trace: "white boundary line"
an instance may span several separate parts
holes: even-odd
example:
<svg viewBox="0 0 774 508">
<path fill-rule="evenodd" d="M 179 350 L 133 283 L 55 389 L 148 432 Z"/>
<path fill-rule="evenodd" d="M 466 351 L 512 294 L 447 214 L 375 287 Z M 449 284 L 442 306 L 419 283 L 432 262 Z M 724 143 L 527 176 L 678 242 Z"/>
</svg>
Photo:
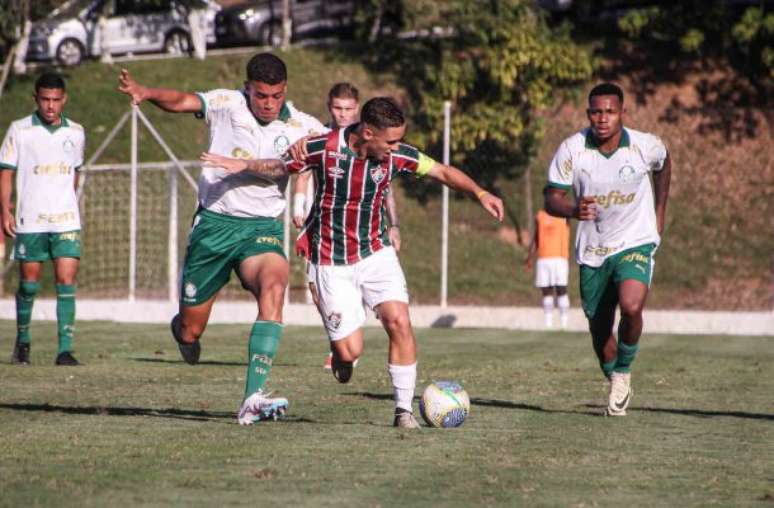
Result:
<svg viewBox="0 0 774 508">
<path fill-rule="evenodd" d="M 674 311 L 652 310 L 644 312 L 645 333 L 746 335 L 767 336 L 774 337 L 774 312 Z M 521 307 L 437 306 L 416 305 L 411 307 L 411 319 L 414 327 L 492 328 L 545 331 L 542 308 Z M 177 311 L 177 304 L 166 300 L 138 300 L 131 302 L 125 299 L 112 300 L 77 299 L 77 319 L 86 321 L 95 320 L 142 323 L 167 323 Z M 247 301 L 219 301 L 214 305 L 210 323 L 235 323 L 248 324 L 254 320 L 257 312 L 255 303 Z M 287 325 L 322 326 L 315 306 L 308 304 L 292 303 L 286 305 L 283 314 Z M 56 299 L 37 299 L 33 311 L 33 320 L 56 320 Z M 587 332 L 587 323 L 580 309 L 576 308 L 570 310 L 568 331 Z M 0 319 L 15 320 L 15 301 L 11 299 L 0 299 Z M 367 326 L 380 326 L 370 312 Z"/>
</svg>

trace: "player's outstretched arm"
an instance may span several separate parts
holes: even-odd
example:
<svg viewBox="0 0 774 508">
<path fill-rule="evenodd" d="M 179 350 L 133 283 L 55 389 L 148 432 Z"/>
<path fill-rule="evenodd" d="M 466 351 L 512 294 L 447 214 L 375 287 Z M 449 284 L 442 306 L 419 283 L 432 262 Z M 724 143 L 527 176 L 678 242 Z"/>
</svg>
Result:
<svg viewBox="0 0 774 508">
<path fill-rule="evenodd" d="M 654 195 L 655 208 L 657 223 L 657 228 L 659 235 L 663 234 L 665 223 L 666 206 L 668 198 L 671 179 L 671 158 L 668 153 L 661 170 L 653 173 Z"/>
<path fill-rule="evenodd" d="M 127 69 L 122 69 L 119 75 L 119 85 L 118 90 L 131 98 L 132 104 L 137 105 L 146 100 L 149 101 L 161 109 L 168 112 L 185 113 L 199 113 L 202 109 L 202 104 L 198 96 L 194 94 L 171 89 L 145 87 L 133 79 Z"/>
<path fill-rule="evenodd" d="M 428 174 L 435 179 L 451 188 L 459 191 L 466 192 L 476 197 L 484 209 L 497 219 L 502 222 L 504 215 L 504 210 L 502 200 L 483 189 L 468 176 L 463 172 L 457 168 L 436 162 L 430 170 Z"/>
<path fill-rule="evenodd" d="M 12 209 L 11 199 L 13 184 L 13 170 L 4 169 L 0 171 L 0 217 L 2 224 L 3 233 L 11 238 L 15 237 L 15 221 Z"/>
<path fill-rule="evenodd" d="M 569 199 L 567 191 L 559 188 L 549 187 L 545 191 L 544 207 L 549 214 L 557 217 L 568 218 L 575 218 L 579 220 L 593 220 L 597 217 L 596 200 L 592 197 L 584 197 L 578 202 Z"/>
<path fill-rule="evenodd" d="M 230 173 L 248 172 L 267 179 L 276 180 L 288 174 L 287 168 L 282 160 L 278 159 L 259 159 L 249 160 L 227 157 L 212 153 L 206 152 L 201 154 L 200 158 L 206 166 L 220 167 Z"/>
</svg>

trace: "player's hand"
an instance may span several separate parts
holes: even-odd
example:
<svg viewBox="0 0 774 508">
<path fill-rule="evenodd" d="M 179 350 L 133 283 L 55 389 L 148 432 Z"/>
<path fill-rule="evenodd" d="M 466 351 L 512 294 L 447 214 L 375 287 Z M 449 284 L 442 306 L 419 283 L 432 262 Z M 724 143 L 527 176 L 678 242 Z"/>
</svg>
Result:
<svg viewBox="0 0 774 508">
<path fill-rule="evenodd" d="M 388 232 L 388 236 L 391 244 L 394 248 L 396 252 L 399 252 L 401 247 L 401 239 L 400 230 L 398 226 L 390 226 Z"/>
<path fill-rule="evenodd" d="M 2 223 L 3 233 L 7 236 L 11 238 L 16 238 L 15 229 L 15 219 L 13 213 L 9 212 L 10 213 L 2 213 Z"/>
<path fill-rule="evenodd" d="M 597 210 L 596 199 L 593 197 L 583 197 L 577 205 L 573 215 L 579 220 L 595 220 L 598 214 Z"/>
<path fill-rule="evenodd" d="M 306 136 L 299 139 L 288 149 L 288 153 L 290 154 L 294 161 L 299 162 L 304 162 L 308 156 L 307 145 L 307 141 L 310 136 Z"/>
<path fill-rule="evenodd" d="M 502 222 L 504 217 L 504 206 L 501 199 L 488 192 L 484 192 L 479 198 L 481 205 L 485 209 L 500 222 Z"/>
<path fill-rule="evenodd" d="M 524 270 L 526 271 L 530 271 L 532 269 L 533 265 L 533 260 L 531 256 L 525 260 L 524 266 Z"/>
<path fill-rule="evenodd" d="M 146 88 L 135 81 L 126 69 L 122 69 L 119 75 L 119 85 L 118 90 L 123 93 L 130 96 L 132 100 L 132 104 L 137 105 L 147 98 L 146 92 Z"/>
<path fill-rule="evenodd" d="M 204 164 L 205 166 L 214 167 L 219 167 L 225 170 L 229 173 L 237 173 L 247 170 L 248 164 L 246 160 L 228 157 L 208 152 L 201 153 L 200 159 Z"/>
<path fill-rule="evenodd" d="M 303 215 L 295 215 L 292 217 L 292 221 L 294 225 L 297 229 L 300 229 L 303 225 L 305 221 L 305 219 Z"/>
</svg>

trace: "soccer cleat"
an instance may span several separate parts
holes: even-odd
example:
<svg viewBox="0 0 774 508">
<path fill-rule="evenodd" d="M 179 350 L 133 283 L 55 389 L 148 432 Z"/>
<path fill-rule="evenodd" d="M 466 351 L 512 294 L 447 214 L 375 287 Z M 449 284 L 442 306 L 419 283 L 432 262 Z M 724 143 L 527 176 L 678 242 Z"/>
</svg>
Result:
<svg viewBox="0 0 774 508">
<path fill-rule="evenodd" d="M 30 355 L 30 343 L 22 343 L 17 341 L 14 346 L 14 348 L 11 359 L 11 364 L 22 365 L 29 365 L 30 361 L 29 359 Z"/>
<path fill-rule="evenodd" d="M 177 343 L 181 355 L 185 362 L 191 365 L 196 365 L 199 361 L 201 350 L 200 342 L 197 340 L 192 343 L 185 342 L 180 338 L 178 333 L 180 318 L 179 313 L 171 321 L 170 326 L 173 337 Z"/>
<path fill-rule="evenodd" d="M 353 369 L 355 364 L 352 362 L 347 362 L 339 361 L 334 354 L 331 359 L 331 370 L 336 380 L 340 383 L 345 384 L 349 382 L 351 378 L 353 373 Z"/>
<path fill-rule="evenodd" d="M 58 354 L 55 361 L 55 365 L 60 366 L 77 366 L 81 364 L 78 361 L 72 354 L 70 351 L 65 351 Z"/>
<path fill-rule="evenodd" d="M 393 427 L 409 429 L 417 429 L 421 428 L 418 422 L 414 416 L 412 412 L 406 410 L 401 408 L 396 408 L 396 410 L 394 418 Z"/>
<path fill-rule="evenodd" d="M 631 373 L 622 373 L 613 371 L 610 380 L 610 389 L 608 399 L 608 405 L 605 412 L 609 416 L 625 416 L 627 408 L 631 399 L 632 393 L 630 383 L 631 377 Z"/>
<path fill-rule="evenodd" d="M 238 414 L 238 421 L 240 425 L 251 425 L 256 422 L 266 420 L 276 420 L 286 414 L 288 409 L 288 401 L 284 398 L 271 398 L 266 394 L 259 390 L 248 397 L 244 400 Z"/>
<path fill-rule="evenodd" d="M 333 354 L 329 353 L 326 358 L 324 362 L 324 366 L 323 366 L 325 370 L 331 370 L 332 368 L 332 358 Z"/>
</svg>

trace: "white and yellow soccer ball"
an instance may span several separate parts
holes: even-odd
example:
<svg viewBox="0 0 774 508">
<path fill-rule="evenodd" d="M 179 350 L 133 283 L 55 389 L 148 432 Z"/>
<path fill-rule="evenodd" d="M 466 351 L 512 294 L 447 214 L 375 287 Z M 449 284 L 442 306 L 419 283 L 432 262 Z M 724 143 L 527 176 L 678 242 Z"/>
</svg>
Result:
<svg viewBox="0 0 774 508">
<path fill-rule="evenodd" d="M 470 410 L 470 403 L 468 394 L 459 383 L 452 381 L 436 381 L 427 386 L 422 395 L 419 406 L 421 416 L 430 427 L 450 428 L 462 426 Z"/>
</svg>

